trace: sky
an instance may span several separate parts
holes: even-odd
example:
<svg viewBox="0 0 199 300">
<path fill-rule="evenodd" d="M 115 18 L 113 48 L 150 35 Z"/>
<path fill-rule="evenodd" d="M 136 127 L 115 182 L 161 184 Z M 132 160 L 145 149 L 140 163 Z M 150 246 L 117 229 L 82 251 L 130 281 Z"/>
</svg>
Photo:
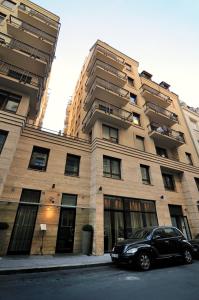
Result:
<svg viewBox="0 0 199 300">
<path fill-rule="evenodd" d="M 83 64 L 91 46 L 99 39 L 105 42 L 139 62 L 139 71 L 146 70 L 153 75 L 153 80 L 157 82 L 165 81 L 171 85 L 171 90 L 179 95 L 180 100 L 184 101 L 190 106 L 199 107 L 199 96 L 198 92 L 199 84 L 199 0 L 102 0 L 98 1 L 94 0 L 32 0 L 37 4 L 51 11 L 60 16 L 61 28 L 57 46 L 56 55 L 52 68 L 49 90 L 50 95 L 43 127 L 56 130 L 64 129 L 64 120 L 67 103 L 71 98 Z"/>
</svg>

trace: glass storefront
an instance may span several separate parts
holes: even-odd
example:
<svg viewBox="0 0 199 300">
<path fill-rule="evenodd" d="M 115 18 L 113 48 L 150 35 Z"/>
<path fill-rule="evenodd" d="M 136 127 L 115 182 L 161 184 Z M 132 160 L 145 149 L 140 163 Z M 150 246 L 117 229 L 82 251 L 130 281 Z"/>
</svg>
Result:
<svg viewBox="0 0 199 300">
<path fill-rule="evenodd" d="M 104 198 L 104 248 L 105 252 L 109 252 L 117 241 L 129 238 L 133 230 L 137 228 L 141 228 L 149 226 L 153 226 L 158 225 L 155 203 L 154 201 L 137 199 L 112 196 L 105 195 Z"/>
</svg>

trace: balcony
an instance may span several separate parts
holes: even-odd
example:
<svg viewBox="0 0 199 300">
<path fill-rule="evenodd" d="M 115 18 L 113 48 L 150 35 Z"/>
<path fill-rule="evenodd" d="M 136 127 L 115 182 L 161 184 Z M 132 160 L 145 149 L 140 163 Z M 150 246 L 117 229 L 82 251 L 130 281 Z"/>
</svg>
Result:
<svg viewBox="0 0 199 300">
<path fill-rule="evenodd" d="M 89 90 L 93 81 L 95 77 L 100 77 L 104 79 L 105 80 L 112 82 L 117 85 L 120 86 L 124 86 L 126 82 L 127 78 L 127 75 L 123 72 L 115 68 L 110 65 L 103 62 L 99 60 L 96 60 L 93 66 L 88 75 L 89 77 L 86 83 L 86 87 L 88 91 Z"/>
<path fill-rule="evenodd" d="M 169 106 L 172 102 L 171 98 L 170 97 L 163 94 L 157 90 L 145 84 L 143 84 L 140 91 L 141 91 L 141 95 L 144 97 L 147 102 L 151 102 L 157 105 L 165 108 Z"/>
<path fill-rule="evenodd" d="M 85 133 L 89 133 L 93 126 L 96 121 L 100 119 L 103 122 L 108 122 L 118 127 L 127 128 L 131 126 L 132 122 L 132 113 L 128 111 L 122 109 L 118 107 L 105 102 L 98 99 L 95 99 L 95 100 L 89 111 L 86 115 L 83 121 L 83 130 Z"/>
<path fill-rule="evenodd" d="M 7 26 L 8 34 L 9 34 L 15 37 L 16 39 L 28 44 L 41 50 L 50 53 L 48 52 L 53 52 L 54 55 L 54 50 L 57 38 L 50 34 L 36 27 L 29 24 L 29 23 L 25 22 L 22 20 L 11 15 L 10 14 L 10 18 L 7 21 Z"/>
<path fill-rule="evenodd" d="M 149 136 L 154 139 L 155 142 L 157 146 L 160 146 L 164 148 L 175 148 L 180 146 L 184 144 L 185 142 L 184 138 L 184 134 L 181 132 L 176 131 L 164 125 L 163 125 L 156 123 L 152 123 L 148 125 L 149 132 Z"/>
<path fill-rule="evenodd" d="M 122 71 L 125 65 L 125 60 L 121 57 L 107 49 L 99 45 L 98 44 L 95 48 L 89 63 L 87 70 L 89 72 L 92 66 L 96 59 L 97 59 L 106 63 Z"/>
<path fill-rule="evenodd" d="M 165 125 L 170 126 L 174 125 L 174 124 L 178 123 L 178 116 L 174 113 L 166 109 L 156 105 L 154 103 L 148 102 L 144 105 L 145 109 L 145 113 L 149 118 L 151 121 Z"/>
<path fill-rule="evenodd" d="M 59 22 L 40 12 L 35 9 L 32 8 L 27 5 L 20 3 L 20 5 L 18 7 L 18 17 L 22 19 L 26 22 L 27 20 L 28 24 L 30 21 L 32 25 L 33 23 L 33 26 L 38 26 L 42 28 L 45 28 L 45 31 L 50 32 L 55 36 L 57 36 L 58 33 L 60 28 L 60 24 Z"/>
<path fill-rule="evenodd" d="M 40 101 L 43 91 L 43 80 L 41 77 L 34 74 L 23 69 L 4 62 L 0 60 L 0 81 L 3 86 L 14 90 L 17 92 L 30 96 L 31 103 L 31 107 L 36 104 L 36 100 Z"/>
<path fill-rule="evenodd" d="M 45 76 L 47 72 L 47 68 L 51 62 L 50 56 L 46 53 L 28 45 L 9 36 L 2 33 L 0 33 L 0 51 L 1 59 L 11 64 L 16 64 L 20 67 L 25 68 L 29 67 L 27 68 L 32 72 L 41 76 Z"/>
<path fill-rule="evenodd" d="M 98 77 L 97 77 L 93 83 L 89 91 L 85 100 L 85 109 L 89 109 L 93 103 L 96 98 L 104 101 L 116 106 L 121 107 L 125 106 L 130 100 L 130 92 L 125 89 L 121 88 L 116 85 L 106 81 Z"/>
</svg>

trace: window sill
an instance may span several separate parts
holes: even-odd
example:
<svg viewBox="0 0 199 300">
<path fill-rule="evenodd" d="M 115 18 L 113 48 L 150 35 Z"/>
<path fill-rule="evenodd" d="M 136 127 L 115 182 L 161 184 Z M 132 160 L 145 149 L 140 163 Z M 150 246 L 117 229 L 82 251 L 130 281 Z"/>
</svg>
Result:
<svg viewBox="0 0 199 300">
<path fill-rule="evenodd" d="M 81 178 L 80 177 L 79 175 L 74 175 L 64 174 L 64 176 L 71 177 L 75 178 L 73 177 L 77 178 Z"/>
<path fill-rule="evenodd" d="M 102 177 L 104 178 L 116 180 L 124 181 L 125 180 L 121 178 L 117 178 L 109 177 L 103 175 Z"/>
<path fill-rule="evenodd" d="M 46 170 L 42 170 L 34 168 L 29 167 L 28 170 L 36 171 L 41 172 L 46 172 Z"/>
<path fill-rule="evenodd" d="M 142 182 L 143 185 L 148 186 L 154 186 L 154 184 L 148 183 L 146 183 Z"/>
</svg>

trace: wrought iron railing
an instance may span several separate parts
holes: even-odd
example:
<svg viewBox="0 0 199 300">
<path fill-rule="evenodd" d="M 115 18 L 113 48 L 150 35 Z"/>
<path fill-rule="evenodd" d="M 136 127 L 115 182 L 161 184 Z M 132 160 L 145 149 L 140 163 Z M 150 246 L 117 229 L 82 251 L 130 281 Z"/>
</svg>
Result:
<svg viewBox="0 0 199 300">
<path fill-rule="evenodd" d="M 157 90 L 145 84 L 143 84 L 140 91 L 141 91 L 142 94 L 145 90 L 146 91 L 154 95 L 159 97 L 163 100 L 167 102 L 168 102 L 169 105 L 172 101 L 170 97 L 163 94 Z"/>
<path fill-rule="evenodd" d="M 98 86 L 103 89 L 118 95 L 119 96 L 123 98 L 130 99 L 130 94 L 128 90 L 118 87 L 118 86 L 98 77 L 97 77 L 91 87 L 85 100 L 85 103 L 88 103 L 90 97 L 97 86 Z"/>
<path fill-rule="evenodd" d="M 15 27 L 20 29 L 31 33 L 42 39 L 47 41 L 51 43 L 55 43 L 57 38 L 52 35 L 33 26 L 28 23 L 27 23 L 22 20 L 11 15 L 10 14 L 10 18 L 7 19 L 7 22 Z"/>
<path fill-rule="evenodd" d="M 143 106 L 147 109 L 145 110 L 149 109 L 152 110 L 157 113 L 161 114 L 176 122 L 178 122 L 178 116 L 174 113 L 168 110 L 153 103 L 149 102 L 148 102 Z"/>
<path fill-rule="evenodd" d="M 148 126 L 149 132 L 153 132 L 154 131 L 162 135 L 171 137 L 172 138 L 182 143 L 185 143 L 184 136 L 184 134 L 182 132 L 176 131 L 164 125 L 160 125 L 162 124 L 151 122 Z"/>
<path fill-rule="evenodd" d="M 88 112 L 85 117 L 83 121 L 83 128 L 85 129 L 88 125 L 93 115 L 96 110 L 99 110 L 108 115 L 117 117 L 124 121 L 131 122 L 132 120 L 132 113 L 126 110 L 125 110 L 113 105 L 99 99 L 96 99 Z"/>
<path fill-rule="evenodd" d="M 59 29 L 60 25 L 60 23 L 59 22 L 54 20 L 48 16 L 47 16 L 36 10 L 22 3 L 20 3 L 19 8 L 20 10 L 24 11 L 28 14 L 36 17 L 40 19 L 47 24 L 56 28 L 57 29 Z"/>
<path fill-rule="evenodd" d="M 9 36 L 2 33 L 0 33 L 0 46 L 14 49 L 15 51 L 15 49 L 21 52 L 29 55 L 34 58 L 37 58 L 48 63 L 50 62 L 50 56 L 46 53 L 29 45 L 15 39 Z"/>
</svg>

